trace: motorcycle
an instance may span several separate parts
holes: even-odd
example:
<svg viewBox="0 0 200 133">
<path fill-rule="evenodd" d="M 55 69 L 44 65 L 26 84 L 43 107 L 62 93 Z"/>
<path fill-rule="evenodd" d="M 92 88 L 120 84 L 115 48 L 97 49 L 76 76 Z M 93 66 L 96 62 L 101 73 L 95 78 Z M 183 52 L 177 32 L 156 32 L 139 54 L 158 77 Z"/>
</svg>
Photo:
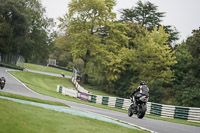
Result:
<svg viewBox="0 0 200 133">
<path fill-rule="evenodd" d="M 3 80 L 1 80 L 1 86 L 0 84 L 1 88 L 2 89 L 3 89 L 5 85 L 5 81 Z"/>
<path fill-rule="evenodd" d="M 129 106 L 128 112 L 128 116 L 130 117 L 134 114 L 136 114 L 139 119 L 142 119 L 144 116 L 146 112 L 147 108 L 146 103 L 148 102 L 149 96 L 142 95 L 140 94 L 136 100 L 136 102 L 133 101 L 133 98 L 130 99 L 132 104 Z M 136 105 L 133 104 L 137 103 L 136 104 Z"/>
</svg>

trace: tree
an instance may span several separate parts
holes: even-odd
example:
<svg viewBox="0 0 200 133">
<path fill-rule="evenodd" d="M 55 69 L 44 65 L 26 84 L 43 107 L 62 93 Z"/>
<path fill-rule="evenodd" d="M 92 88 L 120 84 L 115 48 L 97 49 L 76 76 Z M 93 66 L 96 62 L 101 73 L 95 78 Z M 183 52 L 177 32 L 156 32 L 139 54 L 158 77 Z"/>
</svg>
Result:
<svg viewBox="0 0 200 133">
<path fill-rule="evenodd" d="M 72 65 L 73 63 L 72 53 L 71 55 L 70 50 L 72 48 L 70 48 L 68 36 L 59 36 L 55 41 L 55 42 L 51 51 L 52 51 L 50 55 L 50 58 L 56 59 L 58 63 L 59 66 L 70 67 L 72 68 L 74 66 Z"/>
<path fill-rule="evenodd" d="M 174 52 L 171 51 L 169 46 L 165 45 L 170 34 L 166 34 L 163 28 L 161 27 L 158 29 L 155 27 L 153 31 L 151 33 L 147 31 L 145 36 L 141 36 L 137 37 L 134 41 L 136 45 L 136 46 L 133 53 L 132 65 L 132 69 L 137 71 L 138 73 L 137 81 L 145 80 L 149 83 L 151 83 L 155 80 L 160 80 L 165 82 L 169 82 L 173 80 L 173 73 L 171 69 L 171 65 L 172 67 L 176 62 L 175 58 L 173 55 Z"/>
<path fill-rule="evenodd" d="M 116 15 L 112 11 L 113 6 L 115 5 L 115 1 L 113 0 L 82 0 L 78 1 L 76 0 L 72 0 L 69 4 L 69 11 L 66 15 L 67 20 L 63 19 L 61 19 L 61 20 L 65 26 L 66 22 L 65 24 L 66 20 L 68 22 L 67 29 L 67 33 L 65 33 L 69 36 L 71 48 L 71 52 L 74 60 L 81 58 L 84 62 L 84 69 L 86 68 L 87 64 L 92 56 L 94 55 L 97 47 L 96 46 L 100 44 L 101 44 L 101 40 L 98 36 L 97 34 L 99 30 L 109 22 L 114 19 Z M 83 75 L 85 80 L 87 79 L 87 75 L 85 71 Z"/>
<path fill-rule="evenodd" d="M 187 76 L 189 71 L 190 71 L 190 66 L 189 64 L 191 63 L 192 57 L 188 50 L 188 49 L 185 42 L 182 42 L 181 44 L 175 47 L 175 53 L 176 59 L 178 63 L 173 66 L 174 73 L 176 78 L 175 78 L 176 80 L 174 81 L 176 85 L 180 85 L 183 81 L 183 78 Z"/>
<path fill-rule="evenodd" d="M 35 0 L 1 0 L 0 3 L 0 43 L 1 49 L 0 47 L 0 52 L 18 54 L 23 55 L 26 61 L 30 61 L 36 63 L 42 62 L 44 63 L 48 57 L 49 53 L 48 49 L 50 45 L 54 40 L 54 34 L 51 28 L 53 24 L 53 20 L 46 17 L 45 14 L 45 10 L 42 6 L 40 2 L 41 1 Z"/>
<path fill-rule="evenodd" d="M 19 54 L 20 50 L 20 49 L 22 46 L 28 31 L 28 23 L 26 11 L 26 8 L 24 8 L 25 1 L 23 0 L 13 1 L 15 0 L 1 0 L 0 5 L 0 21 L 1 27 L 0 32 L 2 35 L 0 36 L 1 40 L 0 44 L 1 46 L 1 52 L 7 52 L 5 53 L 11 52 L 15 54 Z M 7 43 L 6 47 L 3 46 Z"/>
<path fill-rule="evenodd" d="M 156 25 L 157 27 L 161 26 L 162 19 L 160 18 L 163 18 L 165 13 L 163 12 L 158 12 L 158 10 L 157 6 L 147 1 L 148 2 L 143 3 L 140 1 L 138 1 L 137 6 L 133 8 L 129 9 L 122 9 L 121 14 L 122 14 L 121 19 L 121 21 L 126 22 L 135 22 L 140 24 L 145 27 L 150 31 L 152 31 Z M 170 34 L 170 37 L 168 38 L 168 42 L 171 44 L 175 41 L 179 39 L 178 37 L 178 33 L 179 33 L 176 29 L 171 26 L 163 26 L 165 30 L 166 33 Z"/>
<path fill-rule="evenodd" d="M 176 98 L 177 104 L 183 106 L 187 106 L 200 107 L 198 100 L 200 97 L 199 93 L 198 92 L 200 91 L 199 68 L 199 36 L 200 34 L 199 29 L 197 30 L 193 30 L 193 35 L 187 38 L 186 42 L 184 42 L 181 44 L 175 47 L 175 55 L 177 59 L 178 63 L 173 68 L 175 72 L 175 75 L 174 88 L 176 88 Z"/>
<path fill-rule="evenodd" d="M 200 60 L 200 28 L 196 30 L 193 30 L 192 35 L 193 33 L 193 35 L 187 38 L 186 43 L 187 46 L 189 51 L 193 58 L 192 57 L 191 67 L 192 67 L 194 72 L 194 76 L 197 78 L 200 78 L 200 62 L 199 64 Z"/>
<path fill-rule="evenodd" d="M 154 81 L 165 82 L 170 82 L 174 79 L 173 72 L 171 68 L 176 62 L 174 55 L 173 57 L 174 52 L 172 52 L 169 46 L 165 45 L 169 36 L 168 33 L 167 35 L 161 26 L 159 29 L 155 28 L 154 31 L 150 32 L 146 31 L 145 33 L 141 32 L 141 34 L 135 37 L 133 41 L 134 45 L 133 47 L 128 45 L 119 46 L 115 44 L 110 46 L 109 47 L 109 51 L 105 49 L 101 51 L 103 52 L 96 55 L 98 59 L 93 65 L 97 66 L 93 68 L 98 68 L 99 72 L 102 72 L 94 76 L 105 75 L 108 82 L 109 87 L 106 91 L 114 93 L 120 96 L 127 97 L 130 92 L 137 87 L 141 80 L 145 80 L 150 85 L 154 83 Z M 122 43 L 117 43 L 118 45 Z M 158 93 L 163 93 L 162 91 Z M 131 38 L 128 39 L 131 40 Z M 110 89 L 113 88 L 115 89 Z"/>
<path fill-rule="evenodd" d="M 28 30 L 29 32 L 27 37 L 27 41 L 25 45 L 24 44 L 20 54 L 25 56 L 25 59 L 30 62 L 37 63 L 46 63 L 47 58 L 48 60 L 49 53 L 49 49 L 55 39 L 56 34 L 52 27 L 54 26 L 54 24 L 53 19 L 49 18 L 45 16 L 45 10 L 42 6 L 39 0 L 26 0 L 26 14 L 28 15 L 29 25 Z M 29 50 L 29 52 L 26 51 Z"/>
<path fill-rule="evenodd" d="M 162 20 L 161 19 L 163 16 L 164 18 L 164 12 L 158 12 L 157 6 L 149 2 L 148 1 L 143 4 L 141 1 L 138 1 L 136 7 L 131 9 L 124 9 L 120 12 L 122 13 L 121 19 L 126 22 L 129 21 L 134 21 L 142 25 L 143 26 L 148 28 L 148 30 L 152 31 L 154 27 L 155 26 L 159 26 Z"/>
<path fill-rule="evenodd" d="M 157 80 L 168 82 L 173 81 L 173 73 L 171 68 L 176 62 L 173 53 L 168 45 L 167 41 L 169 34 L 165 33 L 163 27 L 155 28 L 151 33 L 139 24 L 131 22 L 126 24 L 112 21 L 115 15 L 111 10 L 114 4 L 114 1 L 102 0 L 79 0 L 81 1 L 73 0 L 69 5 L 69 11 L 64 18 L 60 19 L 62 22 L 61 28 L 66 29 L 65 36 L 66 40 L 61 42 L 65 43 L 63 49 L 68 48 L 72 55 L 73 61 L 84 62 L 83 73 L 83 83 L 87 78 L 86 74 L 92 75 L 93 79 L 92 80 L 99 84 L 103 84 L 106 91 L 125 96 L 142 80 L 146 80 L 148 83 L 152 83 Z"/>
<path fill-rule="evenodd" d="M 0 25 L 0 52 L 7 53 L 11 51 L 12 49 L 13 33 L 12 35 L 13 31 L 13 30 L 9 24 L 5 22 L 1 22 Z"/>
</svg>

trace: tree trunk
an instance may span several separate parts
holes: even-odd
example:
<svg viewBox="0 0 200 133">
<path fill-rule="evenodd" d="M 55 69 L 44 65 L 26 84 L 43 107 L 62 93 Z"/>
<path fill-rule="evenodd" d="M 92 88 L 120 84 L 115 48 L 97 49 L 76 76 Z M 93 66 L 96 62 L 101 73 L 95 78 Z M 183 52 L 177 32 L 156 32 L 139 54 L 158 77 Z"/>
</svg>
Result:
<svg viewBox="0 0 200 133">
<path fill-rule="evenodd" d="M 81 81 L 81 83 L 86 84 L 88 83 L 88 74 L 84 74 L 86 73 L 82 74 Z"/>
</svg>

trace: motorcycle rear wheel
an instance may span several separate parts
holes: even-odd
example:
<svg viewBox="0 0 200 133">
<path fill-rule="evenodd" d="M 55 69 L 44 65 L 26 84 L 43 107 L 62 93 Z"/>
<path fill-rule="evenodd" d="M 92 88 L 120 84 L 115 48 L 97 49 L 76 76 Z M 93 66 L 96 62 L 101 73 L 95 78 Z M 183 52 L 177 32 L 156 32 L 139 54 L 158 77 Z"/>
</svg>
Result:
<svg viewBox="0 0 200 133">
<path fill-rule="evenodd" d="M 138 106 L 137 116 L 140 120 L 141 119 L 144 117 L 146 110 L 146 105 L 140 105 L 142 106 Z"/>
</svg>

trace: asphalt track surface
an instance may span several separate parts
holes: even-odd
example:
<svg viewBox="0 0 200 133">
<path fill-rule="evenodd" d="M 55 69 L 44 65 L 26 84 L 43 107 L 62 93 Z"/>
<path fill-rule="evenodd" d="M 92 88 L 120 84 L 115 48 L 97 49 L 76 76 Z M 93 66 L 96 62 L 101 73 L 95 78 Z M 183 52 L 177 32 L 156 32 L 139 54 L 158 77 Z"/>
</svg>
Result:
<svg viewBox="0 0 200 133">
<path fill-rule="evenodd" d="M 106 116 L 135 125 L 148 129 L 155 132 L 162 133 L 199 133 L 200 131 L 200 127 L 191 126 L 182 124 L 173 123 L 160 120 L 157 120 L 148 118 L 138 119 L 135 115 L 129 118 L 127 114 L 109 110 L 95 107 L 78 103 L 68 101 L 50 97 L 39 94 L 31 90 L 25 86 L 18 80 L 7 72 L 6 70 L 10 70 L 7 68 L 0 67 L 0 77 L 2 77 L 2 76 L 6 78 L 6 84 L 4 89 L 0 91 L 2 91 L 10 93 L 17 94 L 25 96 L 33 97 L 37 98 L 51 101 L 55 101 L 63 103 L 68 105 L 72 108 L 77 109 L 84 111 L 88 111 Z"/>
</svg>

